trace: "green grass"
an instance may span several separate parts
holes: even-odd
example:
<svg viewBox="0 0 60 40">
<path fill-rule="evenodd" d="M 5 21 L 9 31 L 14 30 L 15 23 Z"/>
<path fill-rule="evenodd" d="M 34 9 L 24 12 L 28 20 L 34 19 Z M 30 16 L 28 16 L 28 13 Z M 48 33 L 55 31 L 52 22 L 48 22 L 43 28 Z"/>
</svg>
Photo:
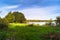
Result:
<svg viewBox="0 0 60 40">
<path fill-rule="evenodd" d="M 9 23 L 9 28 L 15 28 L 17 26 L 21 27 L 22 25 L 24 27 L 28 25 L 29 24 L 19 23 Z"/>
<path fill-rule="evenodd" d="M 12 37 L 13 39 L 14 40 L 47 40 L 42 37 L 43 35 L 48 33 L 49 32 L 55 32 L 53 31 L 60 33 L 60 28 L 47 27 L 45 26 L 46 27 L 41 26 L 35 27 L 36 26 L 32 27 L 27 26 L 27 24 L 16 24 L 12 23 L 14 24 L 10 24 L 8 29 L 6 30 L 8 31 L 4 30 L 1 32 L 0 32 L 2 36 L 5 32 L 6 37 L 4 38 L 8 38 Z M 2 38 L 4 37 L 3 35 Z M 23 25 L 24 25 L 24 26 L 23 27 Z"/>
</svg>

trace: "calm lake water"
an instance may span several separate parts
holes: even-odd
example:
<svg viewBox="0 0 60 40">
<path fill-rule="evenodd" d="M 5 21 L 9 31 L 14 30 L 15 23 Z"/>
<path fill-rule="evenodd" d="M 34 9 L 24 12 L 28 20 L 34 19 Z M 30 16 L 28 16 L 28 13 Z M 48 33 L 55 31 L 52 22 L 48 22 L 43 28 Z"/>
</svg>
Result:
<svg viewBox="0 0 60 40">
<path fill-rule="evenodd" d="M 28 24 L 35 24 L 44 25 L 45 23 L 49 23 L 47 22 L 28 22 Z M 55 22 L 51 22 L 54 23 L 55 25 Z"/>
<path fill-rule="evenodd" d="M 28 24 L 36 24 L 43 25 L 47 22 L 28 22 Z"/>
</svg>

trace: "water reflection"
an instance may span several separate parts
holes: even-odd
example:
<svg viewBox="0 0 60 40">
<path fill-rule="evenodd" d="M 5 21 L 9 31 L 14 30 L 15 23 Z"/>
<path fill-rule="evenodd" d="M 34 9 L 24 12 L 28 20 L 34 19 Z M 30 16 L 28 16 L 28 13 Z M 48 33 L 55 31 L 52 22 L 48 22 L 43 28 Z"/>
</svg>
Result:
<svg viewBox="0 0 60 40">
<path fill-rule="evenodd" d="M 50 23 L 48 22 L 28 22 L 28 24 L 36 24 L 43 25 L 47 23 Z M 52 24 L 55 24 L 55 22 L 52 22 Z"/>
</svg>

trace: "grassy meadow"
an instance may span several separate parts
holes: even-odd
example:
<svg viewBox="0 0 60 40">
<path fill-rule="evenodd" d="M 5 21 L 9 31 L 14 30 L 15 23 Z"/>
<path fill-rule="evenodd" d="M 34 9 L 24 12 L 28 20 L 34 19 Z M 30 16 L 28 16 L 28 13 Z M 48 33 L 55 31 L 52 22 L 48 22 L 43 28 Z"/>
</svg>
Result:
<svg viewBox="0 0 60 40">
<path fill-rule="evenodd" d="M 8 28 L 9 29 L 0 31 L 0 40 L 6 40 L 4 39 L 9 40 L 45 40 L 47 39 L 43 38 L 44 34 L 46 34 L 50 32 L 55 32 L 60 33 L 60 28 L 56 28 L 48 26 L 29 26 L 28 24 L 24 24 L 14 23 L 10 23 Z"/>
</svg>

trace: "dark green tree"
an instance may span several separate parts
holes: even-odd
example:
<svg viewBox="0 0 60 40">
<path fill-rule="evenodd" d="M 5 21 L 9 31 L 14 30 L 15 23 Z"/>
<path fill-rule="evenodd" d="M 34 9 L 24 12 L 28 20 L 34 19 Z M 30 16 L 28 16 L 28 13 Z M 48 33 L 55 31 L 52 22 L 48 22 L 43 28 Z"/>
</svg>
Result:
<svg viewBox="0 0 60 40">
<path fill-rule="evenodd" d="M 21 23 L 25 23 L 26 19 L 23 13 L 19 12 L 13 12 L 12 15 L 14 15 L 15 19 L 14 18 L 14 22 Z"/>
<path fill-rule="evenodd" d="M 25 23 L 26 19 L 23 13 L 19 12 L 12 12 L 14 13 L 10 12 L 5 16 L 5 19 L 7 19 L 9 23 L 14 23 L 12 22 L 21 23 Z"/>
<path fill-rule="evenodd" d="M 0 29 L 3 29 L 8 28 L 8 21 L 4 18 L 0 18 Z"/>
<path fill-rule="evenodd" d="M 59 15 L 56 19 L 56 25 L 60 27 L 60 17 Z"/>
<path fill-rule="evenodd" d="M 1 22 L 2 18 L 0 17 L 0 24 L 2 21 Z"/>
<path fill-rule="evenodd" d="M 5 20 L 6 18 L 10 24 L 11 23 L 13 22 L 15 18 L 14 15 L 13 16 L 11 12 L 10 12 L 5 16 Z"/>
<path fill-rule="evenodd" d="M 48 23 L 47 21 L 45 25 L 52 26 L 52 19 L 50 19 Z"/>
</svg>

